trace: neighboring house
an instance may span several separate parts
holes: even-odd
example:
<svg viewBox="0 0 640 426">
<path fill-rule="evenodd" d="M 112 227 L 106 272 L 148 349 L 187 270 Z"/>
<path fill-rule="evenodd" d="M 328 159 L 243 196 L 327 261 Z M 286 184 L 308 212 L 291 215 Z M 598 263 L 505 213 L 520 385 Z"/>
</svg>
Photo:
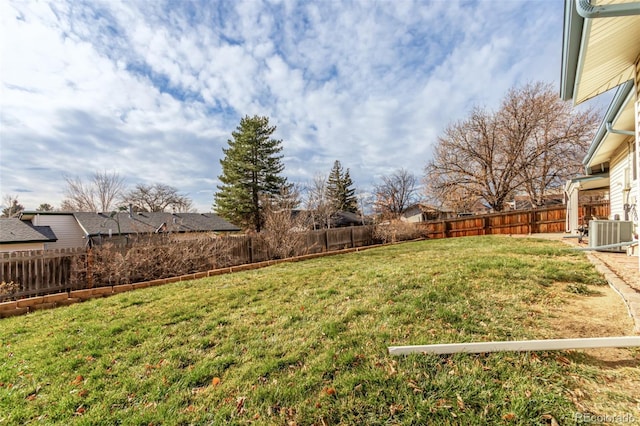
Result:
<svg viewBox="0 0 640 426">
<path fill-rule="evenodd" d="M 46 226 L 33 226 L 30 222 L 25 222 L 17 218 L 0 218 L 0 252 L 22 251 L 33 250 L 42 250 L 49 249 L 57 240 L 56 236 L 50 227 Z"/>
<path fill-rule="evenodd" d="M 623 1 L 565 0 L 565 15 L 563 40 L 562 71 L 560 94 L 563 100 L 571 100 L 576 105 L 614 88 L 618 88 L 583 162 L 587 176 L 566 185 L 570 199 L 576 200 L 577 196 L 572 194 L 576 186 L 597 185 L 608 186 L 610 203 L 610 219 L 632 220 L 638 225 L 638 201 L 640 197 L 640 186 L 638 182 L 638 155 L 640 140 L 640 3 Z"/>
<path fill-rule="evenodd" d="M 519 194 L 514 196 L 512 201 L 506 203 L 505 211 L 518 210 L 527 210 L 539 208 L 555 207 L 564 205 L 564 193 L 562 192 L 555 193 L 549 192 L 543 196 L 543 206 L 534 206 L 529 195 L 525 194 Z"/>
<path fill-rule="evenodd" d="M 180 239 L 195 238 L 207 234 L 225 232 L 237 232 L 241 229 L 212 213 L 180 213 L 150 212 L 130 213 L 126 212 L 108 213 L 76 212 L 23 212 L 20 217 L 22 221 L 36 225 L 48 225 L 59 239 L 56 243 L 50 244 L 48 248 L 84 247 L 90 245 L 98 245 L 110 240 L 115 241 L 120 241 L 125 237 L 144 234 L 171 234 L 172 238 Z"/>
<path fill-rule="evenodd" d="M 566 202 L 566 227 L 565 231 L 572 233 L 576 232 L 580 226 L 585 225 L 592 217 L 580 217 L 580 204 L 584 204 L 583 200 L 590 198 L 594 198 L 602 200 L 609 200 L 609 186 L 610 180 L 608 172 L 585 176 L 577 177 L 568 181 L 565 186 Z"/>
<path fill-rule="evenodd" d="M 370 218 L 359 214 L 345 211 L 339 211 L 332 213 L 329 219 L 329 228 L 356 226 L 370 225 L 374 222 Z M 326 226 L 327 219 L 317 218 L 315 222 L 314 221 L 313 213 L 308 210 L 295 209 L 291 211 L 294 219 L 301 215 L 305 215 L 305 219 L 303 222 L 307 227 L 307 229 L 324 229 Z"/>
<path fill-rule="evenodd" d="M 331 219 L 331 227 L 335 228 L 338 227 L 361 226 L 371 224 L 371 221 L 367 218 L 359 214 L 345 211 L 339 211 L 332 214 Z"/>
<path fill-rule="evenodd" d="M 84 233 L 78 223 L 72 212 L 46 212 L 24 211 L 20 214 L 19 219 L 25 223 L 29 223 L 34 226 L 47 226 L 52 229 L 57 238 L 56 243 L 49 243 L 47 249 L 55 249 L 76 248 L 86 246 L 87 241 L 84 237 Z"/>
<path fill-rule="evenodd" d="M 453 212 L 442 210 L 430 205 L 418 203 L 408 207 L 402 214 L 400 219 L 405 222 L 416 223 L 428 221 L 445 219 L 455 217 Z"/>
</svg>

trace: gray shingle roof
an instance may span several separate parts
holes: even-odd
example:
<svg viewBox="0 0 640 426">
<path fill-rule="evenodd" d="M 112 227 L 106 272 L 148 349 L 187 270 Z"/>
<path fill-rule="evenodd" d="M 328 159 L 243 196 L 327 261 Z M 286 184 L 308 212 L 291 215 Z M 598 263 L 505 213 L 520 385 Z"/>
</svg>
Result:
<svg viewBox="0 0 640 426">
<path fill-rule="evenodd" d="M 0 218 L 0 243 L 16 243 L 39 242 L 53 242 L 57 241 L 57 237 L 49 226 L 34 226 L 29 223 L 16 218 Z"/>
<path fill-rule="evenodd" d="M 131 217 L 127 211 L 113 214 L 107 213 L 73 212 L 74 217 L 88 235 L 108 235 L 110 228 L 112 235 L 123 234 L 166 232 L 226 232 L 241 231 L 239 228 L 212 213 L 182 213 L 148 212 L 134 213 Z"/>
</svg>

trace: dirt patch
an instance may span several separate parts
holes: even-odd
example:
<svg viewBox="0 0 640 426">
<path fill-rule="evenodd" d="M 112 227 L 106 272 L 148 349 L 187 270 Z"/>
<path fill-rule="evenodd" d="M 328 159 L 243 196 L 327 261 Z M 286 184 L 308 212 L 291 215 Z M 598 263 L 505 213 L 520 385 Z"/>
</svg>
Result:
<svg viewBox="0 0 640 426">
<path fill-rule="evenodd" d="M 570 351 L 566 361 L 577 368 L 572 376 L 576 384 L 576 388 L 567 390 L 579 413 L 587 412 L 607 416 L 623 416 L 634 421 L 626 424 L 640 424 L 640 350 L 636 348 L 601 348 Z M 571 293 L 565 283 L 555 283 L 551 289 L 555 299 L 560 301 L 552 307 L 547 304 L 544 308 L 550 314 L 548 322 L 551 327 L 549 338 L 603 337 L 633 335 L 634 324 L 621 297 L 608 286 L 588 286 L 595 293 L 587 295 Z M 608 400 L 606 406 L 598 401 Z"/>
</svg>

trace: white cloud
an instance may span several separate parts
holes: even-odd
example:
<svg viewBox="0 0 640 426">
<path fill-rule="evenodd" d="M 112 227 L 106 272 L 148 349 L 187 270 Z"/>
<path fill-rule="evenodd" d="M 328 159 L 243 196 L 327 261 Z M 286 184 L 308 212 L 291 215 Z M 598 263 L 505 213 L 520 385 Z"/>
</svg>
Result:
<svg viewBox="0 0 640 426">
<path fill-rule="evenodd" d="M 63 172 L 87 178 L 96 170 L 113 170 L 124 176 L 129 184 L 158 182 L 170 184 L 191 195 L 201 211 L 209 210 L 220 170 L 219 159 L 230 135 L 243 115 L 267 115 L 279 127 L 275 137 L 283 139 L 287 175 L 294 181 L 310 180 L 317 173 L 327 174 L 336 159 L 351 169 L 352 176 L 363 191 L 381 175 L 403 166 L 419 175 L 430 154 L 430 147 L 446 124 L 464 117 L 475 104 L 494 108 L 509 87 L 535 80 L 555 81 L 559 72 L 562 4 L 546 4 L 544 8 L 529 8 L 526 3 L 501 1 L 461 2 L 456 1 L 330 2 L 264 1 L 249 0 L 242 2 L 168 2 L 130 2 L 2 2 L 0 111 L 2 130 L 0 175 L 3 194 L 19 192 L 20 201 L 31 209 L 45 202 L 58 205 L 63 196 Z"/>
</svg>

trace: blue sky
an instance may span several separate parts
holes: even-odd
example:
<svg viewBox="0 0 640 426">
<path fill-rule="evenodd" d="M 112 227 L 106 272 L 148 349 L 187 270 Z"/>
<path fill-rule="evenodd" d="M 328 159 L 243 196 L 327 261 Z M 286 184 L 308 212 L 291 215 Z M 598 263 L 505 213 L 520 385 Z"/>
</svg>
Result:
<svg viewBox="0 0 640 426">
<path fill-rule="evenodd" d="M 336 159 L 349 169 L 358 191 L 367 192 L 383 176 L 402 166 L 421 177 L 437 137 L 449 123 L 465 117 L 473 106 L 495 108 L 509 87 L 534 81 L 546 81 L 558 87 L 560 71 L 563 7 L 562 0 L 396 1 L 288 1 L 194 1 L 13 1 L 0 1 L 0 115 L 0 182 L 2 195 L 15 195 L 28 210 L 46 202 L 58 207 L 64 196 L 65 174 L 88 180 L 95 171 L 117 172 L 131 187 L 137 183 L 171 184 L 191 198 L 199 212 L 210 211 L 219 176 L 222 149 L 243 115 L 265 115 L 278 128 L 275 137 L 282 140 L 286 176 L 293 182 L 308 184 L 316 174 L 328 174 Z"/>
</svg>

